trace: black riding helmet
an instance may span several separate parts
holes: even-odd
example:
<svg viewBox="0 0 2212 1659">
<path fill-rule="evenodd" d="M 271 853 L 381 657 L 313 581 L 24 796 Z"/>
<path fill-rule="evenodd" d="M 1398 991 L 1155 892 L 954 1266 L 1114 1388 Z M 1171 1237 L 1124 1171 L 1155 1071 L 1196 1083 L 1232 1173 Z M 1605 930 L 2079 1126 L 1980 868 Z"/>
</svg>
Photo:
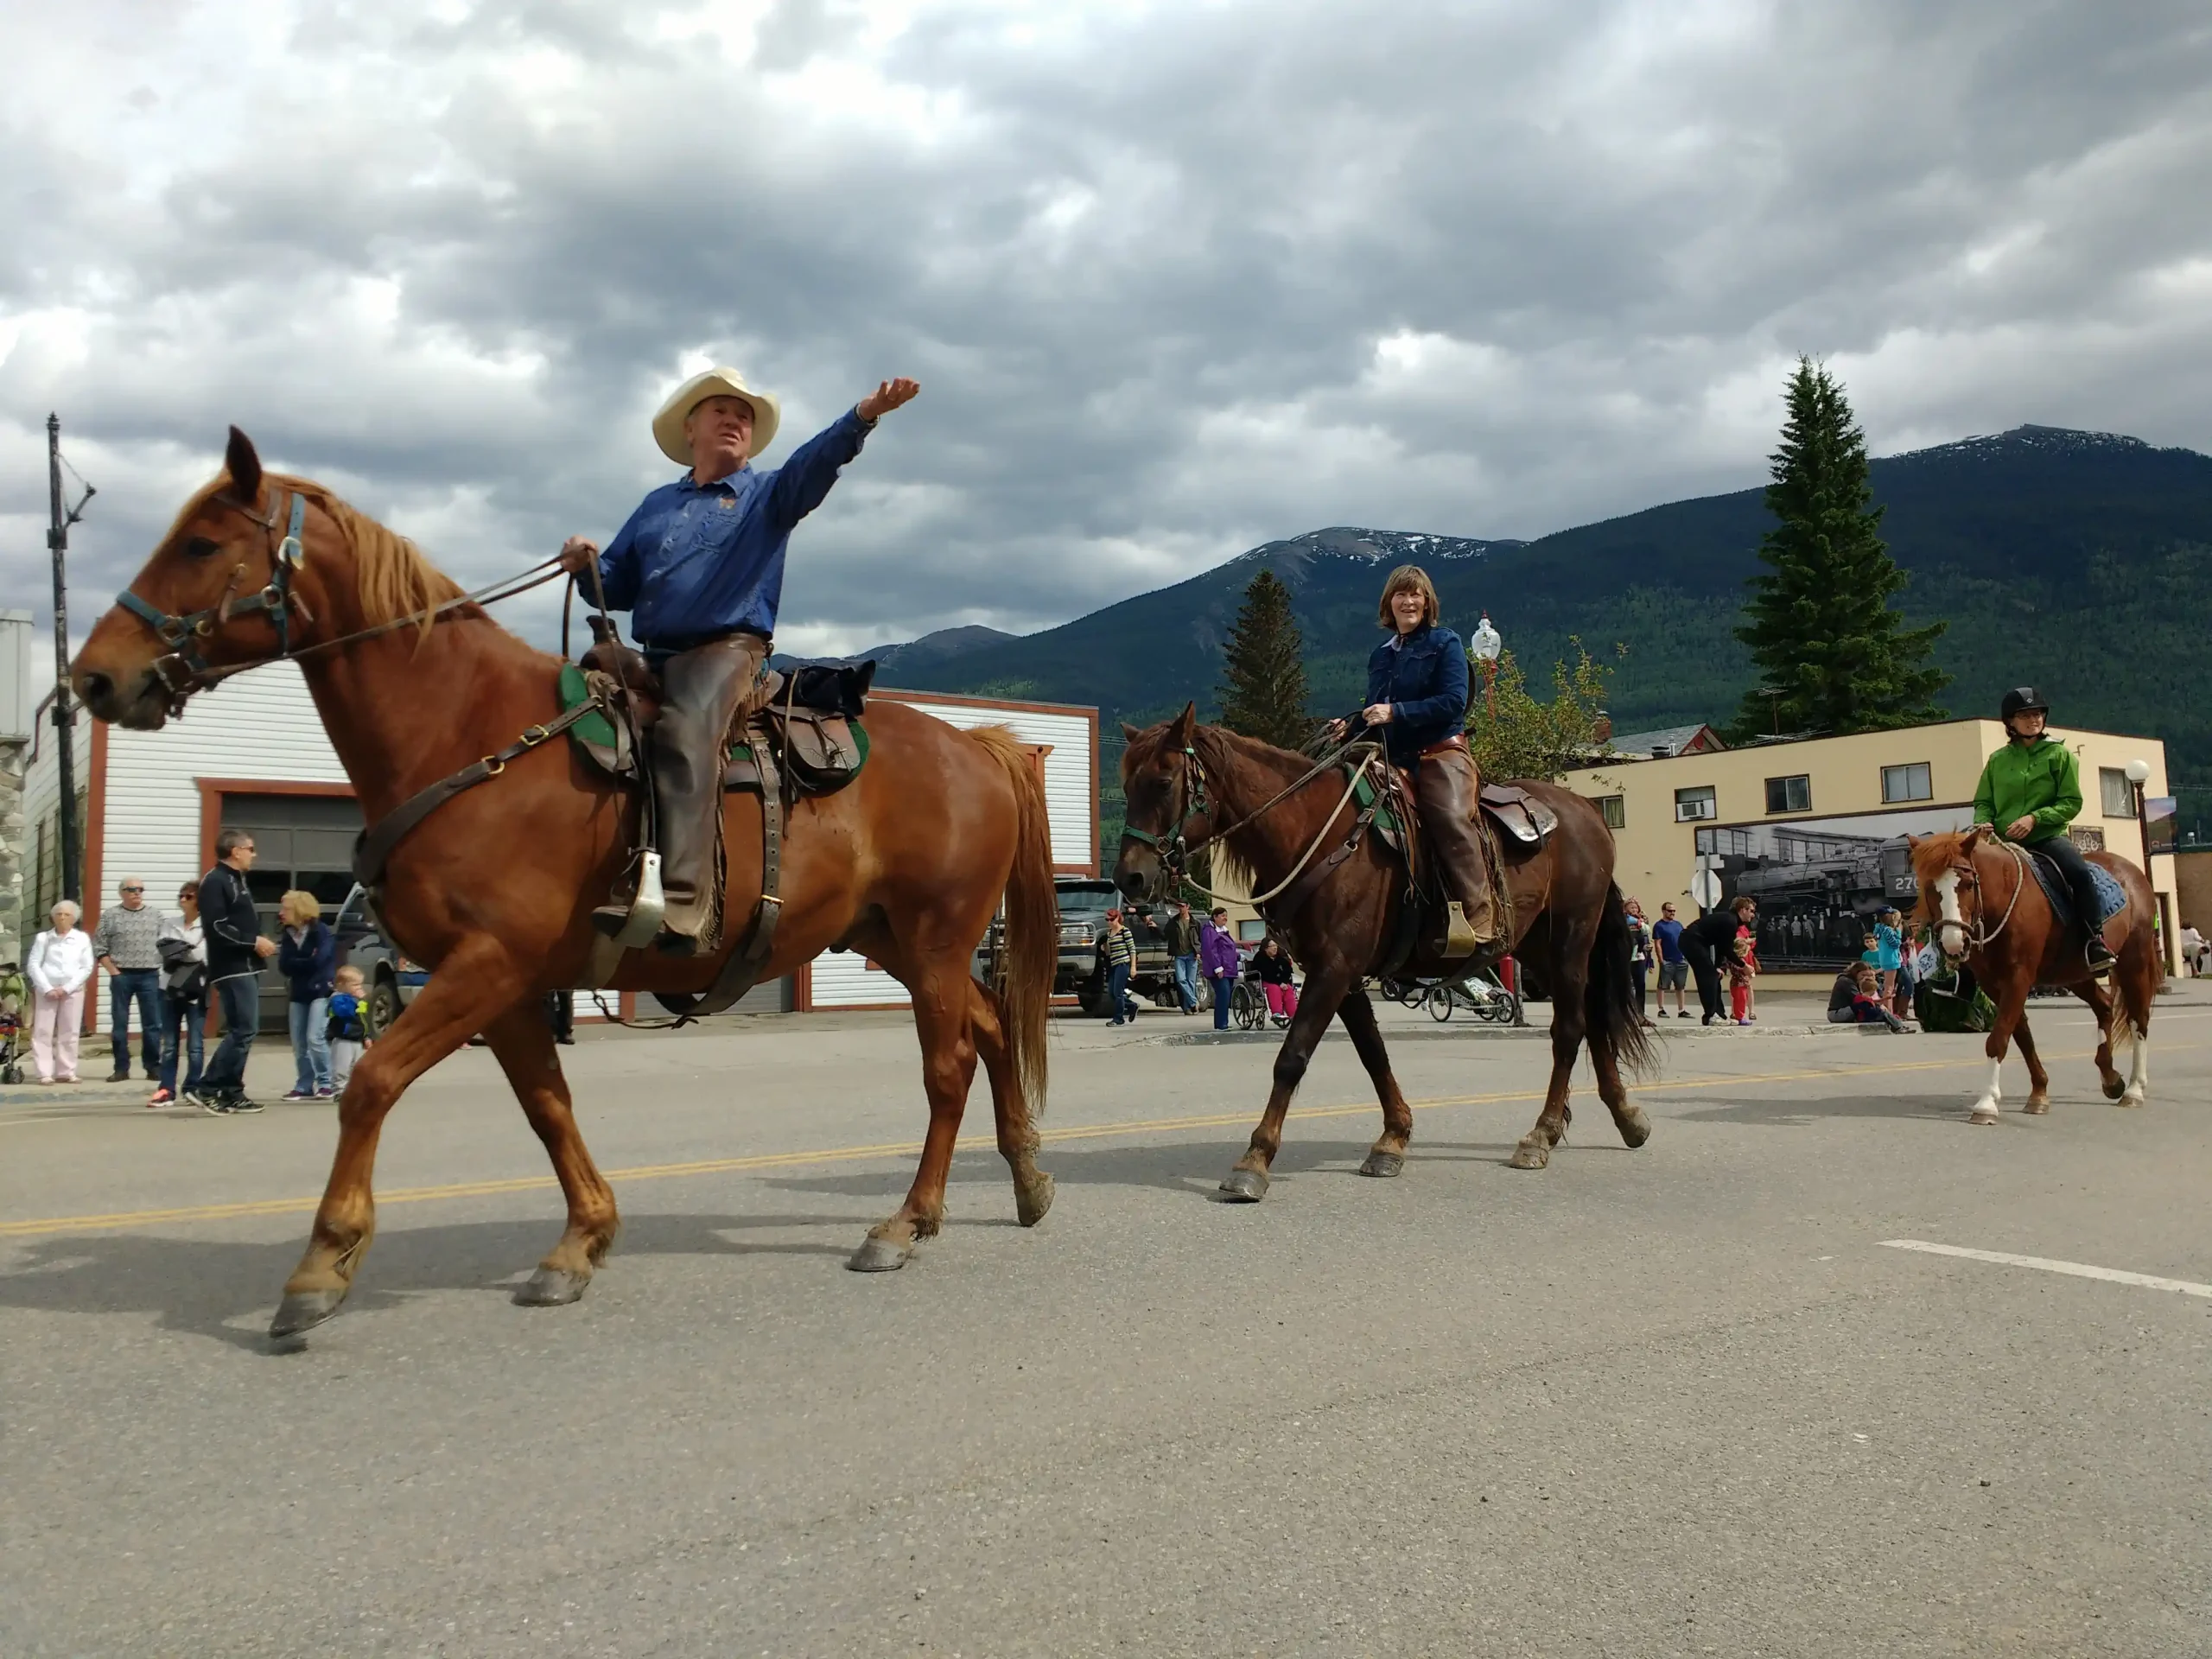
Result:
<svg viewBox="0 0 2212 1659">
<path fill-rule="evenodd" d="M 2007 721 L 2017 714 L 2031 710 L 2049 713 L 2049 704 L 2034 687 L 2020 686 L 2008 690 L 2004 695 L 2000 705 L 2000 719 Z"/>
</svg>

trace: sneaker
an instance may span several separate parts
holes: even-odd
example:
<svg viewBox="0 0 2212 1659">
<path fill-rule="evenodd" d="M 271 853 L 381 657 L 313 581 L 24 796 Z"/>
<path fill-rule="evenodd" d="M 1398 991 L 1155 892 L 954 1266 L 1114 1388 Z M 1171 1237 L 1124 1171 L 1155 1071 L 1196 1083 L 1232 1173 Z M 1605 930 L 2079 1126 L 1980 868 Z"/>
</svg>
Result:
<svg viewBox="0 0 2212 1659">
<path fill-rule="evenodd" d="M 329 1086 L 315 1090 L 312 1098 L 320 1101 L 336 1099 L 336 1090 Z"/>
<path fill-rule="evenodd" d="M 181 1091 L 176 1096 L 176 1103 L 194 1109 L 205 1107 L 206 1100 L 198 1090 L 187 1089 Z"/>
<path fill-rule="evenodd" d="M 146 1103 L 149 1109 L 175 1103 L 177 1096 L 167 1088 L 158 1088 L 149 1097 Z"/>
<path fill-rule="evenodd" d="M 127 1068 L 113 1071 L 105 1081 L 111 1083 L 124 1082 L 129 1080 L 130 1075 Z"/>
<path fill-rule="evenodd" d="M 295 1088 L 288 1091 L 280 1097 L 281 1101 L 288 1103 L 312 1100 L 315 1097 L 314 1091 Z"/>
</svg>

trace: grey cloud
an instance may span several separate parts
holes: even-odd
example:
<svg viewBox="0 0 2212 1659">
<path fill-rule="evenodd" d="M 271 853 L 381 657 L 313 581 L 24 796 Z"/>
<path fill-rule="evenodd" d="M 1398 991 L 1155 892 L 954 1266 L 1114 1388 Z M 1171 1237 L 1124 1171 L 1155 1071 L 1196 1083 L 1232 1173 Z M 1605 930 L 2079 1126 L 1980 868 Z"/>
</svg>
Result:
<svg viewBox="0 0 2212 1659">
<path fill-rule="evenodd" d="M 26 231 L 0 257 L 0 328 L 22 324 L 0 370 L 0 471 L 16 512 L 35 512 L 35 422 L 57 404 L 104 495 L 79 540 L 79 586 L 105 601 L 237 418 L 287 465 L 330 478 L 476 582 L 543 555 L 572 529 L 606 533 L 662 473 L 643 419 L 689 353 L 734 360 L 787 391 L 794 439 L 887 372 L 917 373 L 926 395 L 887 425 L 795 545 L 784 618 L 795 636 L 853 645 L 965 620 L 1033 627 L 1185 574 L 1252 543 L 1330 522 L 1519 536 L 1756 478 L 1771 440 L 1781 367 L 1798 350 L 1829 353 L 1851 383 L 1878 447 L 2046 420 L 2209 447 L 2207 232 L 2193 200 L 2212 149 L 2206 38 L 2190 6 L 1573 4 L 1481 10 L 1306 5 L 1035 13 L 930 7 L 885 40 L 849 9 L 813 1 L 774 9 L 742 65 L 612 5 L 483 4 L 448 22 L 402 7 L 297 9 L 276 74 L 257 59 L 219 108 L 181 72 L 207 59 L 188 19 L 155 28 L 137 75 L 161 98 L 135 109 L 130 79 L 60 86 L 86 106 L 37 143 L 38 98 L 10 115 L 4 204 Z M 36 585 L 36 541 L 12 536 L 0 558 L 12 592 Z"/>
</svg>

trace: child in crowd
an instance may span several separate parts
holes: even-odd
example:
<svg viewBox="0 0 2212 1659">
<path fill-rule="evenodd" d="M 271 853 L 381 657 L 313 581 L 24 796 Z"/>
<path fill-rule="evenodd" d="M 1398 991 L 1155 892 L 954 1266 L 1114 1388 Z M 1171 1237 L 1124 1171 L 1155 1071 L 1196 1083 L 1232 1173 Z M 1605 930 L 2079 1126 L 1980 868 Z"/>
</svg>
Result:
<svg viewBox="0 0 2212 1659">
<path fill-rule="evenodd" d="M 1891 1010 L 1882 990 L 1879 970 L 1862 963 L 1856 971 L 1852 1008 L 1853 1022 L 1862 1025 L 1881 1024 L 1892 1032 L 1904 1033 L 1913 1029 Z"/>
<path fill-rule="evenodd" d="M 368 1042 L 364 1016 L 365 982 L 360 969 L 349 964 L 338 969 L 334 976 L 334 991 L 329 1000 L 327 1031 L 329 1049 L 331 1080 L 334 1093 L 342 1096 L 349 1075 Z"/>
<path fill-rule="evenodd" d="M 1894 908 L 1885 908 L 1878 914 L 1875 933 L 1876 966 L 1880 992 L 1885 1004 L 1894 1003 L 1902 962 L 1903 938 L 1900 912 Z"/>
<path fill-rule="evenodd" d="M 1735 1023 L 1741 1026 L 1755 1023 L 1754 981 L 1759 970 L 1753 938 L 1748 927 L 1738 930 L 1734 949 L 1734 957 L 1729 966 L 1729 981 L 1732 1014 Z"/>
</svg>

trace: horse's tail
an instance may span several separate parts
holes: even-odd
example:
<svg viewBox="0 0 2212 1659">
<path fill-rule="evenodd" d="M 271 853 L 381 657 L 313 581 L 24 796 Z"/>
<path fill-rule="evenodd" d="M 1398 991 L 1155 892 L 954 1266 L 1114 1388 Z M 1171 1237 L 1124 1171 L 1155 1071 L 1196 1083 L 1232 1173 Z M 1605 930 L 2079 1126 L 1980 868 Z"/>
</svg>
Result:
<svg viewBox="0 0 2212 1659">
<path fill-rule="evenodd" d="M 1637 1007 L 1631 971 L 1632 944 L 1623 895 L 1618 883 L 1610 883 L 1592 948 L 1585 993 L 1586 1037 L 1593 1052 L 1607 1054 L 1630 1078 L 1645 1078 L 1656 1070 L 1657 1056 Z"/>
<path fill-rule="evenodd" d="M 1011 732 L 1001 727 L 969 730 L 1006 771 L 1017 805 L 1016 848 L 1004 895 L 1004 931 L 992 988 L 999 997 L 1014 1075 L 1032 1115 L 1043 1114 L 1047 1086 L 1047 1044 L 1051 998 L 1058 956 L 1058 922 L 1048 808 L 1042 782 L 1031 758 Z"/>
</svg>

